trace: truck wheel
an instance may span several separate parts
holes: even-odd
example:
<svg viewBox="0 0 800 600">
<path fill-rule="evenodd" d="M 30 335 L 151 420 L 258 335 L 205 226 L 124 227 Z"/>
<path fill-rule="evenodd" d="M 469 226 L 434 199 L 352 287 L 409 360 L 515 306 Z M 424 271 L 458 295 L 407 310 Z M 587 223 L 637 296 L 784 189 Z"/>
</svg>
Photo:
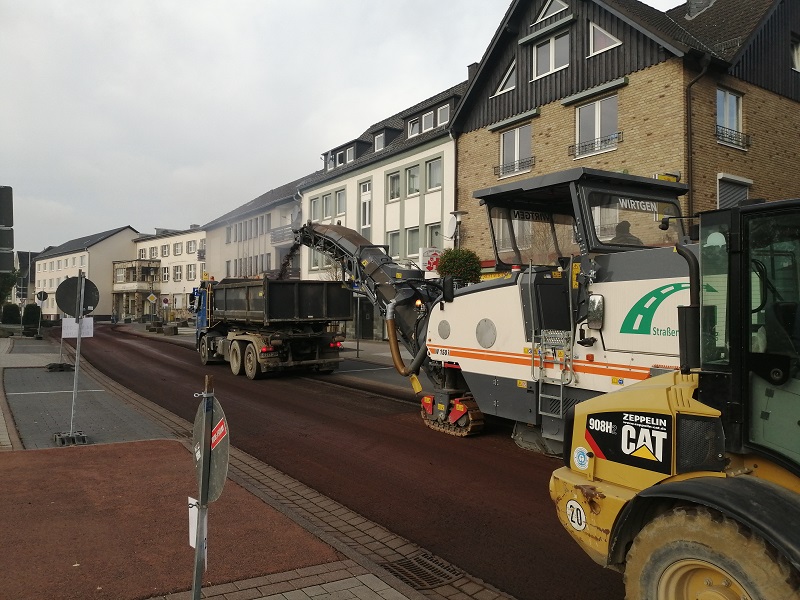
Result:
<svg viewBox="0 0 800 600">
<path fill-rule="evenodd" d="M 654 519 L 637 535 L 628 553 L 624 578 L 627 600 L 754 600 L 770 598 L 799 598 L 796 576 L 787 562 L 776 554 L 762 539 L 731 519 L 704 507 L 679 507 Z"/>
<path fill-rule="evenodd" d="M 210 362 L 209 353 L 208 340 L 206 336 L 201 338 L 200 343 L 199 352 L 202 365 L 206 365 Z"/>
<path fill-rule="evenodd" d="M 242 355 L 241 342 L 235 341 L 231 343 L 229 354 L 229 358 L 231 370 L 234 375 L 239 375 L 243 373 L 243 359 Z"/>
<path fill-rule="evenodd" d="M 246 348 L 244 358 L 244 371 L 248 379 L 252 380 L 259 379 L 261 375 L 260 365 L 258 359 L 258 352 L 254 344 L 250 343 Z"/>
</svg>

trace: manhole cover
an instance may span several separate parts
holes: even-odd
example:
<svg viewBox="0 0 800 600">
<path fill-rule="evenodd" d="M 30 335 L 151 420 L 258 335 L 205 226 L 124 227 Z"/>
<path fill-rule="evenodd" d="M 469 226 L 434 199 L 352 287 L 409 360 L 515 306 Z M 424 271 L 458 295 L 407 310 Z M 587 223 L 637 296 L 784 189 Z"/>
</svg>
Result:
<svg viewBox="0 0 800 600">
<path fill-rule="evenodd" d="M 394 562 L 380 564 L 383 568 L 414 589 L 421 590 L 432 589 L 451 582 L 462 576 L 461 571 L 437 557 L 427 553 L 422 553 L 415 556 L 402 559 Z"/>
</svg>

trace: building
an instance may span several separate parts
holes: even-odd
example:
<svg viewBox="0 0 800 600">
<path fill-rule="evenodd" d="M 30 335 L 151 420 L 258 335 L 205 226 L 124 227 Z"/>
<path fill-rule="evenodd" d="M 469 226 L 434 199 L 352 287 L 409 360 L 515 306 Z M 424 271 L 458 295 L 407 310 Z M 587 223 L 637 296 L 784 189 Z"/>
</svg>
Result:
<svg viewBox="0 0 800 600">
<path fill-rule="evenodd" d="M 23 311 L 26 304 L 34 303 L 35 298 L 35 286 L 30 284 L 31 277 L 35 264 L 35 260 L 39 253 L 26 251 L 16 251 L 14 267 L 18 273 L 17 280 L 12 295 L 15 300 Z"/>
<path fill-rule="evenodd" d="M 476 190 L 574 167 L 589 167 L 646 176 L 676 174 L 690 187 L 683 201 L 685 214 L 731 205 L 744 198 L 776 199 L 800 195 L 794 167 L 799 159 L 797 142 L 800 134 L 800 3 L 792 0 L 691 0 L 664 13 L 635 0 L 514 0 L 502 20 L 453 119 L 452 130 L 457 139 L 457 208 L 466 211 L 461 228 L 463 243 L 492 265 L 487 216 L 472 195 Z"/>
<path fill-rule="evenodd" d="M 300 198 L 297 185 L 303 180 L 297 180 L 269 191 L 203 226 L 206 233 L 207 263 L 206 269 L 211 279 L 219 280 L 231 277 L 259 277 L 265 275 L 275 277 L 283 260 L 289 253 L 293 243 L 292 226 L 300 223 Z M 293 276 L 299 276 L 296 271 Z"/>
<path fill-rule="evenodd" d="M 193 224 L 188 230 L 157 229 L 153 235 L 141 235 L 134 240 L 136 260 L 113 261 L 114 282 L 112 289 L 112 311 L 118 318 L 137 320 L 151 320 L 158 318 L 165 320 L 182 320 L 190 317 L 189 300 L 193 289 L 199 285 L 205 271 L 205 231 Z"/>
<path fill-rule="evenodd" d="M 374 244 L 387 245 L 389 254 L 398 261 L 422 262 L 420 252 L 426 248 L 443 249 L 452 245 L 452 238 L 444 236 L 455 205 L 455 145 L 448 131 L 450 119 L 467 85 L 463 82 L 371 126 L 358 137 L 323 153 L 325 168 L 298 185 L 302 195 L 302 216 L 315 223 L 337 223 L 359 232 Z M 301 251 L 300 267 L 303 278 L 338 278 L 327 258 L 304 247 Z M 382 337 L 382 321 L 371 307 L 355 304 L 359 317 L 359 332 L 363 338 Z"/>
<path fill-rule="evenodd" d="M 41 304 L 43 319 L 60 319 L 64 314 L 57 305 L 56 292 L 60 284 L 67 278 L 79 276 L 80 272 L 97 287 L 99 294 L 99 302 L 90 315 L 98 319 L 110 319 L 112 314 L 113 260 L 122 258 L 133 259 L 135 247 L 132 243 L 139 233 L 129 225 L 119 228 L 74 239 L 58 246 L 47 249 L 35 257 L 35 292 L 46 292 L 47 298 Z"/>
</svg>

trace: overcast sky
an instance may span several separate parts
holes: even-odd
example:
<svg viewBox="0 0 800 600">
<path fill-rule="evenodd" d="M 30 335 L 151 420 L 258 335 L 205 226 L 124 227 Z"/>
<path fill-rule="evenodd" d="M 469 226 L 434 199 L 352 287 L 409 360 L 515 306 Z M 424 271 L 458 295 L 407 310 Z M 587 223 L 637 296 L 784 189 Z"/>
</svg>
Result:
<svg viewBox="0 0 800 600">
<path fill-rule="evenodd" d="M 75 238 L 127 225 L 148 234 L 158 227 L 182 229 L 206 223 L 268 191 L 322 168 L 321 153 L 358 136 L 369 126 L 466 79 L 468 63 L 479 62 L 511 0 L 293 0 L 0 0 L 0 184 L 14 187 L 15 249 L 37 251 Z M 645 0 L 661 10 L 681 4 L 681 0 Z"/>
</svg>

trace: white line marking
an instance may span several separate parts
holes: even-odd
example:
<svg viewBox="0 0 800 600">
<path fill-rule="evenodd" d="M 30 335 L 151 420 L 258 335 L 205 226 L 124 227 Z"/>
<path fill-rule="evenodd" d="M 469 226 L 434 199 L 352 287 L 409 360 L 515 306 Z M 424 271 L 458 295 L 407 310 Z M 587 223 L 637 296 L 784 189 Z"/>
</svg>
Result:
<svg viewBox="0 0 800 600">
<path fill-rule="evenodd" d="M 51 394 L 72 393 L 74 390 L 64 390 L 60 391 L 51 391 L 29 392 L 6 393 L 6 396 L 19 395 L 32 395 Z M 101 389 L 79 389 L 78 392 L 103 392 L 107 390 Z"/>
</svg>

